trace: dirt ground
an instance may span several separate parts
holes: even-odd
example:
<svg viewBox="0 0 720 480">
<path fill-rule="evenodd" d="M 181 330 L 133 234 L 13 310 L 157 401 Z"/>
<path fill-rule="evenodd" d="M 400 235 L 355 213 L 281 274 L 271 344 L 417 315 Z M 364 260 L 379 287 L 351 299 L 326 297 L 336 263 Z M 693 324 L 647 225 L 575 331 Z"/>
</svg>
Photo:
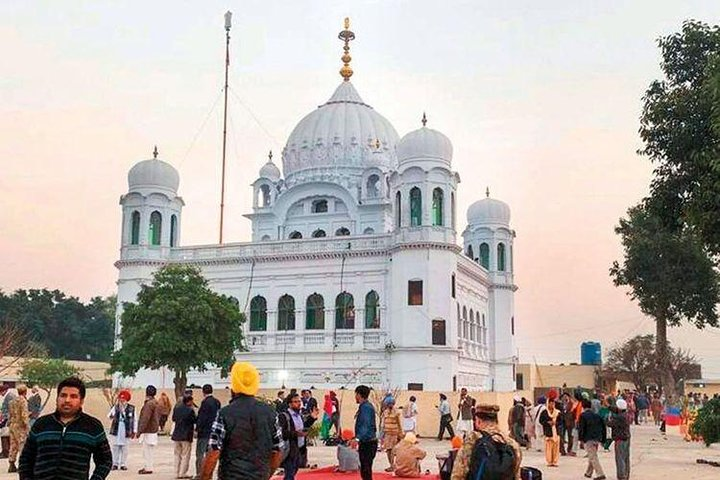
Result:
<svg viewBox="0 0 720 480">
<path fill-rule="evenodd" d="M 632 461 L 631 478 L 653 480 L 666 479 L 671 480 L 680 479 L 707 480 L 720 478 L 720 468 L 697 464 L 695 459 L 702 458 L 720 461 L 720 445 L 708 448 L 696 443 L 686 443 L 673 431 L 666 438 L 658 432 L 655 426 L 644 426 L 634 427 L 631 448 Z M 142 467 L 142 446 L 134 443 L 130 448 L 129 465 L 130 469 L 126 472 L 116 471 L 111 473 L 110 478 L 120 479 L 139 478 L 163 480 L 176 478 L 173 471 L 173 446 L 168 437 L 162 437 L 156 451 L 155 475 L 138 477 L 137 470 Z M 560 468 L 549 469 L 545 467 L 543 453 L 535 451 L 525 451 L 523 464 L 540 468 L 543 472 L 543 478 L 553 480 L 576 480 L 582 477 L 587 462 L 582 451 L 575 457 L 561 457 Z M 449 441 L 439 442 L 435 439 L 421 438 L 421 446 L 429 452 L 422 466 L 435 474 L 439 469 L 434 455 L 449 449 Z M 335 463 L 335 448 L 319 446 L 310 448 L 309 458 L 311 463 L 323 466 Z M 611 453 L 601 453 L 600 459 L 608 479 L 616 479 L 614 460 L 611 447 Z M 0 460 L 0 480 L 17 478 L 16 474 L 7 474 L 7 460 Z M 375 464 L 375 470 L 380 471 L 388 466 L 385 454 L 378 454 Z M 194 474 L 194 454 L 192 455 L 190 474 Z"/>
</svg>

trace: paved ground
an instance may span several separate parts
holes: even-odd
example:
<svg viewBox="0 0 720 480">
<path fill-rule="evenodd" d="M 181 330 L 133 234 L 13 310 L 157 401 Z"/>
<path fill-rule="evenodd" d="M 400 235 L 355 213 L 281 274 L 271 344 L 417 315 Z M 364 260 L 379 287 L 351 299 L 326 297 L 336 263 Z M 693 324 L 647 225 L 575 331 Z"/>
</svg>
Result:
<svg viewBox="0 0 720 480">
<path fill-rule="evenodd" d="M 708 449 L 697 443 L 687 443 L 675 435 L 661 436 L 655 427 L 641 426 L 633 429 L 632 458 L 632 478 L 653 480 L 664 479 L 680 479 L 707 480 L 720 478 L 720 468 L 695 464 L 696 458 L 706 458 L 720 461 L 720 446 L 714 446 Z M 161 437 L 161 441 L 157 450 L 155 475 L 139 477 L 136 472 L 141 466 L 142 454 L 140 445 L 131 445 L 129 466 L 132 468 L 127 472 L 112 472 L 109 478 L 119 479 L 138 478 L 165 480 L 174 479 L 173 465 L 172 442 L 166 437 Z M 560 467 L 556 469 L 545 468 L 543 453 L 532 451 L 525 454 L 523 464 L 541 468 L 545 479 L 556 480 L 582 479 L 586 462 L 581 452 L 578 457 L 561 457 Z M 449 442 L 441 442 L 431 439 L 421 439 L 421 445 L 428 450 L 429 454 L 423 465 L 434 473 L 438 471 L 437 463 L 434 459 L 435 454 L 447 449 Z M 327 447 L 311 447 L 310 452 L 310 461 L 322 466 L 334 463 L 336 449 Z M 601 461 L 608 479 L 616 479 L 613 453 L 601 453 Z M 387 461 L 384 455 L 379 455 L 374 467 L 379 471 L 387 467 Z M 0 480 L 17 478 L 16 475 L 1 473 Z M 6 472 L 7 460 L 0 460 L 0 471 Z"/>
</svg>

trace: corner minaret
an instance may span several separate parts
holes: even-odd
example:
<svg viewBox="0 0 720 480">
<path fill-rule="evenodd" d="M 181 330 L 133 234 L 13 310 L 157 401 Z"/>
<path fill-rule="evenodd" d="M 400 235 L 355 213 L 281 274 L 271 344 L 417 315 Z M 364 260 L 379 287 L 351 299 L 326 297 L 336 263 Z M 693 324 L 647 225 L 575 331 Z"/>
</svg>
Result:
<svg viewBox="0 0 720 480">
<path fill-rule="evenodd" d="M 184 205 L 182 198 L 178 195 L 179 175 L 176 169 L 168 163 L 158 158 L 159 153 L 156 145 L 153 151 L 153 158 L 139 162 L 131 168 L 128 174 L 128 193 L 121 196 L 120 201 L 123 213 L 121 243 L 121 259 L 136 258 L 166 258 L 171 248 L 179 245 L 180 237 L 181 212 Z"/>
<path fill-rule="evenodd" d="M 477 201 L 470 206 L 467 212 L 468 225 L 463 234 L 465 254 L 486 269 L 491 283 L 489 290 L 489 309 L 490 315 L 489 334 L 490 358 L 493 363 L 494 390 L 506 391 L 515 389 L 515 364 L 517 360 L 515 346 L 514 292 L 518 289 L 514 283 L 513 260 L 513 247 L 515 232 L 510 226 L 510 208 L 506 203 L 491 197 L 488 187 L 485 199 Z"/>
</svg>

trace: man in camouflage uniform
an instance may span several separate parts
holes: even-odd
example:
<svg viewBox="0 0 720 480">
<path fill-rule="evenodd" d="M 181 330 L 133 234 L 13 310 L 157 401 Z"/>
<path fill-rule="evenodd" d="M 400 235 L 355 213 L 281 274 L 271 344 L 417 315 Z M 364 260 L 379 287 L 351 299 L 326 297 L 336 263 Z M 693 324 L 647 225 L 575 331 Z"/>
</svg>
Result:
<svg viewBox="0 0 720 480">
<path fill-rule="evenodd" d="M 17 456 L 22 450 L 28 435 L 30 427 L 30 421 L 27 398 L 27 387 L 21 384 L 17 386 L 18 396 L 9 404 L 9 428 L 10 438 L 9 467 L 8 472 L 11 473 L 17 472 L 16 464 Z"/>
<path fill-rule="evenodd" d="M 515 459 L 512 470 L 509 474 L 506 480 L 520 480 L 520 468 L 522 460 L 522 454 L 519 445 L 500 430 L 497 417 L 499 410 L 499 406 L 495 405 L 485 405 L 481 404 L 476 406 L 474 414 L 474 431 L 468 433 L 461 448 L 458 452 L 454 462 L 454 466 L 452 471 L 451 480 L 466 480 L 470 467 L 470 462 L 475 444 L 478 439 L 482 437 L 482 432 L 491 435 L 494 441 L 498 442 L 505 443 L 511 447 L 515 455 Z"/>
</svg>

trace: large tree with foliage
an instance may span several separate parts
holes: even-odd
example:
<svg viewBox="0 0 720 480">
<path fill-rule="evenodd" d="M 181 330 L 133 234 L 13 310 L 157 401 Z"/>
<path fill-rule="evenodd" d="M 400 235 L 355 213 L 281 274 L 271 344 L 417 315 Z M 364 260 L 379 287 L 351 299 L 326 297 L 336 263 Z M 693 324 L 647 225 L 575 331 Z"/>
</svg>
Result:
<svg viewBox="0 0 720 480">
<path fill-rule="evenodd" d="M 720 151 L 720 28 L 695 21 L 686 21 L 680 32 L 661 38 L 659 44 L 662 55 L 661 67 L 664 74 L 664 79 L 653 81 L 645 94 L 640 133 L 645 145 L 641 153 L 648 157 L 655 166 L 651 190 L 651 198 L 666 225 L 674 230 L 687 228 L 692 230 L 706 250 L 716 257 L 720 252 Z"/>
<path fill-rule="evenodd" d="M 50 399 L 53 389 L 63 380 L 69 377 L 79 375 L 79 370 L 75 367 L 62 359 L 34 359 L 23 362 L 20 374 L 22 381 L 28 385 L 33 386 L 37 385 L 41 389 L 45 391 L 46 395 L 45 399 L 42 405 L 41 412 Z"/>
<path fill-rule="evenodd" d="M 204 371 L 210 363 L 225 370 L 231 365 L 235 352 L 242 348 L 242 325 L 245 319 L 233 298 L 210 291 L 207 281 L 196 267 L 181 265 L 168 265 L 155 272 L 151 285 L 144 285 L 137 297 L 137 303 L 124 303 L 121 321 L 121 348 L 113 353 L 111 361 L 112 369 L 125 375 L 132 375 L 142 368 L 158 369 L 165 366 L 175 372 L 174 384 L 176 396 L 180 398 L 187 384 L 187 372 L 192 369 Z"/>
<path fill-rule="evenodd" d="M 718 276 L 715 266 L 702 245 L 691 231 L 668 229 L 649 200 L 629 210 L 627 218 L 621 220 L 616 232 L 620 235 L 624 251 L 623 263 L 615 262 L 610 271 L 616 285 L 630 287 L 629 295 L 638 302 L 642 311 L 656 321 L 656 352 L 658 365 L 663 375 L 662 387 L 667 396 L 675 396 L 675 380 L 672 376 L 667 337 L 667 326 L 679 326 L 684 319 L 691 322 L 700 328 L 719 325 L 716 305 L 720 299 L 720 289 L 718 285 Z"/>
<path fill-rule="evenodd" d="M 720 113 L 720 28 L 695 21 L 686 21 L 680 32 L 659 39 L 664 79 L 652 82 L 645 95 L 640 132 L 645 147 L 639 152 L 649 158 L 655 165 L 650 197 L 629 211 L 627 219 L 622 219 L 616 231 L 622 238 L 625 254 L 623 264 L 615 263 L 610 271 L 617 285 L 631 287 L 630 295 L 638 301 L 643 312 L 656 320 L 657 352 L 664 376 L 663 387 L 670 396 L 674 393 L 670 360 L 667 344 L 667 325 L 676 326 L 686 319 L 702 329 L 706 325 L 717 326 L 718 278 L 715 267 L 720 250 Z"/>
</svg>

